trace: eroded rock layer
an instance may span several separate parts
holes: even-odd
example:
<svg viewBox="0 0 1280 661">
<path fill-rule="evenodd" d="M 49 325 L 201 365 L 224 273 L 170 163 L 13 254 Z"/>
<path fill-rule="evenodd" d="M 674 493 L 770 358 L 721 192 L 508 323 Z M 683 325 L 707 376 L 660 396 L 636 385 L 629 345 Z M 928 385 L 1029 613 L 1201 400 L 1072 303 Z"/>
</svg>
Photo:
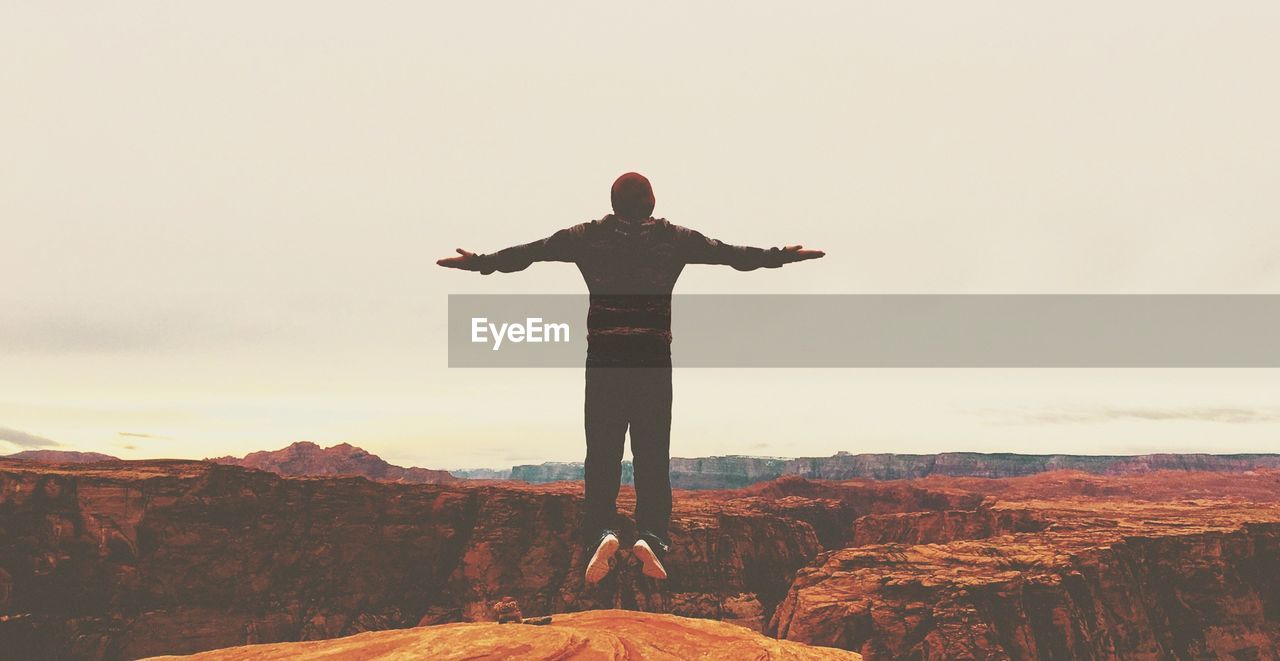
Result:
<svg viewBox="0 0 1280 661">
<path fill-rule="evenodd" d="M 622 608 L 726 620 L 760 631 L 789 588 L 793 575 L 823 551 L 815 525 L 830 539 L 847 539 L 854 511 L 912 510 L 931 500 L 950 502 L 923 489 L 830 487 L 828 491 L 796 481 L 793 490 L 814 492 L 778 502 L 757 492 L 680 492 L 675 500 L 671 581 L 657 583 L 642 576 L 626 552 L 619 554 L 620 568 L 597 586 L 583 585 L 584 549 L 576 528 L 581 514 L 581 485 L 419 485 L 378 483 L 359 478 L 285 478 L 266 472 L 204 462 L 150 461 L 44 465 L 0 459 L 0 646 L 39 658 L 114 659 L 197 651 L 255 642 L 310 640 L 413 625 L 488 620 L 490 604 L 504 596 L 516 597 L 527 616 L 602 608 Z M 629 488 L 619 500 L 624 513 L 635 509 Z M 819 496 L 833 494 L 831 510 Z"/>
<path fill-rule="evenodd" d="M 1116 476 L 1060 471 L 1018 478 L 934 477 L 908 481 L 812 481 L 793 476 L 740 489 L 677 492 L 669 582 L 645 579 L 624 550 L 617 570 L 598 586 L 583 585 L 584 550 L 576 528 L 581 512 L 581 484 L 387 484 L 354 477 L 298 478 L 206 462 L 166 461 L 46 464 L 0 459 L 0 650 L 15 658 L 120 659 L 266 643 L 328 639 L 369 631 L 491 620 L 490 605 L 505 595 L 517 599 L 526 617 L 618 608 L 712 619 L 796 642 L 860 652 L 868 659 L 1035 658 L 1275 658 L 1280 644 L 1280 471 L 1176 472 Z M 624 546 L 629 540 L 633 493 L 625 487 L 620 500 Z M 611 649 L 626 649 L 626 642 L 590 635 Z"/>
<path fill-rule="evenodd" d="M 287 661 L 300 658 L 369 659 L 387 658 L 449 660 L 480 659 L 563 659 L 684 661 L 697 658 L 814 661 L 825 660 L 858 661 L 859 655 L 838 649 L 815 647 L 772 639 L 731 624 L 674 616 L 616 610 L 600 610 L 555 616 L 548 626 L 481 624 L 450 624 L 391 631 L 371 632 L 333 640 L 229 648 L 181 658 L 202 661 Z"/>
<path fill-rule="evenodd" d="M 942 512 L 864 517 L 857 522 L 852 547 L 827 552 L 798 574 L 788 596 L 777 609 L 768 631 L 782 638 L 860 651 L 868 659 L 947 659 L 1276 658 L 1280 636 L 1280 473 L 1262 473 L 1234 476 L 1207 473 L 1124 478 L 1055 474 L 994 484 L 980 480 L 950 484 L 954 487 L 981 488 L 1001 494 L 974 513 Z"/>
</svg>

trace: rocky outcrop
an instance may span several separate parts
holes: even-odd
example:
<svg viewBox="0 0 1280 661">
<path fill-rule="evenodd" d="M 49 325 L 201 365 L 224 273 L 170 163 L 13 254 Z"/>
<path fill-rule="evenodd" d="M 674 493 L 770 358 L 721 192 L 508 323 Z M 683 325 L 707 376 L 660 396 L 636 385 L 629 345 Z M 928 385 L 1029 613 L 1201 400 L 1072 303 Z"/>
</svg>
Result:
<svg viewBox="0 0 1280 661">
<path fill-rule="evenodd" d="M 1122 456 L 1028 455 L 1009 453 L 945 453 L 930 455 L 880 454 L 853 454 L 842 452 L 832 456 L 790 459 L 742 456 L 721 456 L 671 459 L 670 470 L 672 486 L 678 489 L 735 489 L 792 475 L 814 480 L 844 481 L 860 479 L 887 480 L 915 479 L 934 476 L 1002 478 L 1026 476 L 1053 471 L 1070 470 L 1109 475 L 1141 474 L 1168 470 L 1224 472 L 1243 472 L 1260 468 L 1280 468 L 1280 455 L 1264 454 L 1215 455 L 1203 454 L 1163 454 Z M 448 483 L 458 479 L 508 480 L 536 484 L 583 480 L 584 470 L 582 462 L 551 462 L 514 466 L 509 469 L 467 469 L 452 474 L 441 470 L 397 467 L 362 449 L 345 443 L 323 449 L 311 442 L 299 442 L 281 450 L 250 453 L 243 458 L 221 457 L 209 461 L 252 468 L 293 476 L 356 475 L 379 481 L 414 483 Z M 630 461 L 622 462 L 622 484 L 633 484 L 633 468 Z M 53 454 L 47 460 L 57 462 L 56 451 L 33 451 Z"/>
<path fill-rule="evenodd" d="M 580 462 L 546 462 L 535 465 L 518 465 L 511 468 L 511 479 L 534 484 L 538 484 L 565 481 L 580 481 L 584 479 L 584 465 Z M 629 484 L 633 483 L 633 472 L 631 462 L 624 460 L 622 484 Z"/>
<path fill-rule="evenodd" d="M 670 475 L 673 488 L 682 489 L 724 489 L 737 488 L 776 478 L 782 475 L 786 460 L 754 457 L 729 456 L 724 457 L 686 458 L 673 457 L 670 461 Z M 584 468 L 582 462 L 547 462 L 534 465 L 518 465 L 511 468 L 509 475 L 510 479 L 532 483 L 547 483 L 561 481 L 578 481 L 584 479 Z M 631 461 L 622 461 L 622 484 L 633 484 L 634 471 Z"/>
<path fill-rule="evenodd" d="M 102 461 L 119 461 L 117 457 L 101 453 L 61 450 L 27 450 L 0 457 L 0 458 L 48 463 L 86 463 Z"/>
<path fill-rule="evenodd" d="M 511 469 L 493 469 L 482 468 L 478 469 L 451 469 L 447 472 L 460 479 L 481 480 L 492 480 L 503 481 L 512 479 L 511 475 L 512 473 Z"/>
<path fill-rule="evenodd" d="M 364 477 L 375 481 L 417 484 L 444 484 L 457 481 L 456 477 L 446 471 L 413 467 L 407 468 L 393 465 L 361 448 L 344 443 L 325 448 L 310 442 L 296 442 L 285 448 L 274 451 L 262 451 L 251 453 L 242 458 L 226 456 L 207 460 L 216 463 L 263 470 L 286 476 L 326 476 L 349 475 Z"/>
<path fill-rule="evenodd" d="M 848 546 L 863 546 L 877 544 L 905 544 L 910 545 L 946 543 L 959 540 L 980 539 L 1011 533 L 1042 531 L 1050 525 L 1043 512 L 1027 508 L 995 506 L 991 503 L 985 503 L 975 510 L 942 510 L 870 515 L 858 518 L 854 523 Z"/>
<path fill-rule="evenodd" d="M 811 481 L 795 476 L 787 476 L 777 480 L 752 486 L 732 493 L 737 502 L 754 510 L 806 522 L 813 527 L 824 549 L 839 549 L 850 544 L 856 531 L 856 522 L 870 515 L 922 512 L 927 513 L 956 510 L 972 510 L 982 503 L 983 497 L 975 493 L 944 488 L 933 488 L 905 482 L 850 481 L 840 483 Z M 707 492 L 713 498 L 717 492 Z"/>
<path fill-rule="evenodd" d="M 283 478 L 270 473 L 204 462 L 160 461 L 46 465 L 0 460 L 0 648 L 19 651 L 20 658 L 114 659 L 205 650 L 254 642 L 313 640 L 387 628 L 488 619 L 489 604 L 505 595 L 517 598 L 526 616 L 613 607 L 727 620 L 760 630 L 786 593 L 796 570 L 812 561 L 822 549 L 811 525 L 738 502 L 734 497 L 697 498 L 678 495 L 672 531 L 671 580 L 659 584 L 642 576 L 625 551 L 618 556 L 622 566 L 597 586 L 583 585 L 584 550 L 576 530 L 581 511 L 580 486 L 417 485 L 377 483 L 359 478 Z M 632 512 L 635 499 L 628 488 L 619 500 L 622 512 Z M 623 541 L 633 533 L 623 519 Z"/>
<path fill-rule="evenodd" d="M 741 489 L 677 491 L 666 583 L 644 578 L 626 550 L 619 554 L 619 567 L 596 587 L 582 584 L 586 552 L 577 535 L 582 485 L 463 482 L 448 485 L 379 483 L 356 477 L 296 478 L 208 462 L 164 461 L 51 464 L 0 459 L 0 650 L 17 658 L 118 659 L 263 643 L 327 639 L 370 631 L 490 619 L 494 601 L 514 596 L 526 617 L 616 608 L 721 620 L 797 642 L 859 651 L 869 658 L 1271 658 L 1280 634 L 1280 471 L 1154 472 L 1117 476 L 1061 471 L 1009 479 L 934 476 L 916 481 L 815 481 L 791 476 Z M 619 500 L 624 547 L 630 539 L 634 493 L 625 487 Z"/>
<path fill-rule="evenodd" d="M 1260 454 L 1215 455 L 1207 454 L 1161 454 L 1121 456 L 1063 455 L 1033 455 L 1010 453 L 981 453 L 955 452 L 929 455 L 893 454 L 859 454 L 839 453 L 830 457 L 800 458 L 787 461 L 783 472 L 813 479 L 836 480 L 867 478 L 882 480 L 914 479 L 931 476 L 1003 478 L 1025 476 L 1052 471 L 1071 470 L 1097 474 L 1120 475 L 1169 470 L 1227 472 L 1241 472 L 1261 468 L 1280 468 L 1280 454 Z"/>
<path fill-rule="evenodd" d="M 1213 455 L 1209 454 L 1159 454 L 1126 456 L 1032 455 L 1009 453 L 946 453 L 926 455 L 889 454 L 853 454 L 842 452 L 829 457 L 813 457 L 790 459 L 738 456 L 671 459 L 671 479 L 674 487 L 688 489 L 714 489 L 737 488 L 790 475 L 812 479 L 840 481 L 858 479 L 892 480 L 915 479 L 933 476 L 1002 478 L 1026 476 L 1054 471 L 1071 470 L 1104 475 L 1124 475 L 1174 470 L 1181 471 L 1242 472 L 1263 468 L 1280 468 L 1280 454 Z M 514 466 L 509 475 L 511 479 L 533 483 L 583 479 L 582 463 L 562 463 Z M 630 462 L 624 462 L 624 483 L 631 483 Z"/>
<path fill-rule="evenodd" d="M 282 661 L 323 655 L 328 658 L 384 658 L 429 659 L 442 661 L 470 659 L 573 659 L 618 660 L 645 659 L 677 661 L 698 658 L 813 661 L 826 660 L 858 661 L 860 655 L 836 649 L 813 647 L 769 638 L 734 625 L 704 620 L 618 610 L 601 610 L 555 616 L 551 625 L 541 626 L 466 623 L 367 633 L 334 640 L 229 648 L 181 658 L 202 661 Z"/>
<path fill-rule="evenodd" d="M 1120 478 L 1054 477 L 1040 490 L 1034 480 L 1012 481 L 999 501 L 970 514 L 936 513 L 865 517 L 857 522 L 853 543 L 870 543 L 825 553 L 814 564 L 800 571 L 766 631 L 786 639 L 859 651 L 868 659 L 1041 658 L 1084 659 L 1137 658 L 1272 658 L 1280 638 L 1280 473 L 1263 473 L 1224 479 L 1221 475 L 1165 473 L 1165 489 L 1151 489 L 1141 498 L 1043 498 L 1066 485 L 1089 484 L 1104 492 Z M 1217 492 L 1214 499 L 1175 499 L 1176 492 Z M 1238 494 L 1261 495 L 1263 502 L 1244 501 Z"/>
<path fill-rule="evenodd" d="M 672 458 L 671 463 L 672 482 L 681 488 L 694 489 L 715 489 L 738 488 L 774 479 L 785 474 L 785 459 L 763 457 L 723 456 L 721 457 L 689 458 Z"/>
</svg>

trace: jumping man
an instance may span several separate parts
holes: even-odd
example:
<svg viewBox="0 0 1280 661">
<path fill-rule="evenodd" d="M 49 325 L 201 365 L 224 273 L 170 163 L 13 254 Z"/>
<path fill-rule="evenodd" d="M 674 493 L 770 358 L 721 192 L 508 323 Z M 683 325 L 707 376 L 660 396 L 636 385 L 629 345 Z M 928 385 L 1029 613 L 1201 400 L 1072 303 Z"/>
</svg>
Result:
<svg viewBox="0 0 1280 661">
<path fill-rule="evenodd" d="M 584 577 L 592 585 L 607 575 L 620 542 L 615 521 L 625 437 L 630 428 L 636 498 L 634 555 L 643 563 L 643 574 L 656 579 L 668 578 L 663 562 L 669 547 L 668 528 L 672 505 L 669 470 L 672 391 L 670 311 L 672 289 L 687 264 L 720 264 L 746 271 L 823 257 L 825 253 L 796 246 L 766 249 L 729 245 L 651 215 L 656 201 L 649 181 L 639 173 L 625 173 L 614 182 L 611 193 L 613 214 L 559 231 L 545 239 L 485 255 L 457 249 L 458 256 L 438 260 L 440 266 L 487 273 L 521 271 L 535 261 L 575 262 L 590 290 L 585 398 L 585 513 L 581 531 L 592 554 Z"/>
</svg>

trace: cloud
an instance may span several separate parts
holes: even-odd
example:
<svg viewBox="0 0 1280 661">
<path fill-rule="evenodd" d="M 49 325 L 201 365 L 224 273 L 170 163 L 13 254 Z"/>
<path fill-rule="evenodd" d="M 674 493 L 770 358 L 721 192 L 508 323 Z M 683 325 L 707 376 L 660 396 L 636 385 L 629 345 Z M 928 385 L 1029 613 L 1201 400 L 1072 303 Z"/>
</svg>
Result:
<svg viewBox="0 0 1280 661">
<path fill-rule="evenodd" d="M 132 432 L 121 431 L 117 432 L 118 436 L 162 440 L 174 440 L 169 437 L 149 434 Z"/>
<path fill-rule="evenodd" d="M 977 413 L 1002 419 L 1007 422 L 1027 424 L 1079 424 L 1127 421 L 1190 421 L 1235 424 L 1260 424 L 1280 422 L 1280 409 L 1272 408 L 1220 407 L 1104 407 L 1092 409 L 1053 409 L 1038 411 L 1005 411 L 985 408 Z"/>
<path fill-rule="evenodd" d="M 59 443 L 50 439 L 14 429 L 4 427 L 0 427 L 0 441 L 5 441 L 24 448 L 56 447 L 61 445 Z"/>
<path fill-rule="evenodd" d="M 163 350 L 236 346 L 260 340 L 268 333 L 267 329 L 242 323 L 236 323 L 192 313 L 165 311 L 149 311 L 130 315 L 123 311 L 117 311 L 113 314 L 50 314 L 0 320 L 0 344 L 15 352 L 38 354 L 111 353 L 133 353 Z"/>
</svg>

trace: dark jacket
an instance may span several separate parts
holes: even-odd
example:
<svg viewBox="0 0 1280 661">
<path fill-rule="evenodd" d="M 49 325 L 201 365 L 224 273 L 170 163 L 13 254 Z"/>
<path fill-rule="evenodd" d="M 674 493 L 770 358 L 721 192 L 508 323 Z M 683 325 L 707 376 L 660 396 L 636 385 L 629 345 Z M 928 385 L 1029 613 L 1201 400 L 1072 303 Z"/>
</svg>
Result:
<svg viewBox="0 0 1280 661">
<path fill-rule="evenodd" d="M 686 264 L 722 264 L 744 271 L 760 268 L 776 268 L 794 260 L 791 253 L 775 248 L 766 249 L 726 244 L 662 219 L 649 218 L 643 221 L 624 221 L 611 214 L 602 218 L 563 229 L 544 239 L 479 256 L 481 273 L 520 271 L 536 261 L 573 262 L 579 269 L 591 293 L 588 320 L 588 354 L 605 352 L 624 346 L 634 349 L 641 346 L 669 354 L 671 292 Z"/>
</svg>

